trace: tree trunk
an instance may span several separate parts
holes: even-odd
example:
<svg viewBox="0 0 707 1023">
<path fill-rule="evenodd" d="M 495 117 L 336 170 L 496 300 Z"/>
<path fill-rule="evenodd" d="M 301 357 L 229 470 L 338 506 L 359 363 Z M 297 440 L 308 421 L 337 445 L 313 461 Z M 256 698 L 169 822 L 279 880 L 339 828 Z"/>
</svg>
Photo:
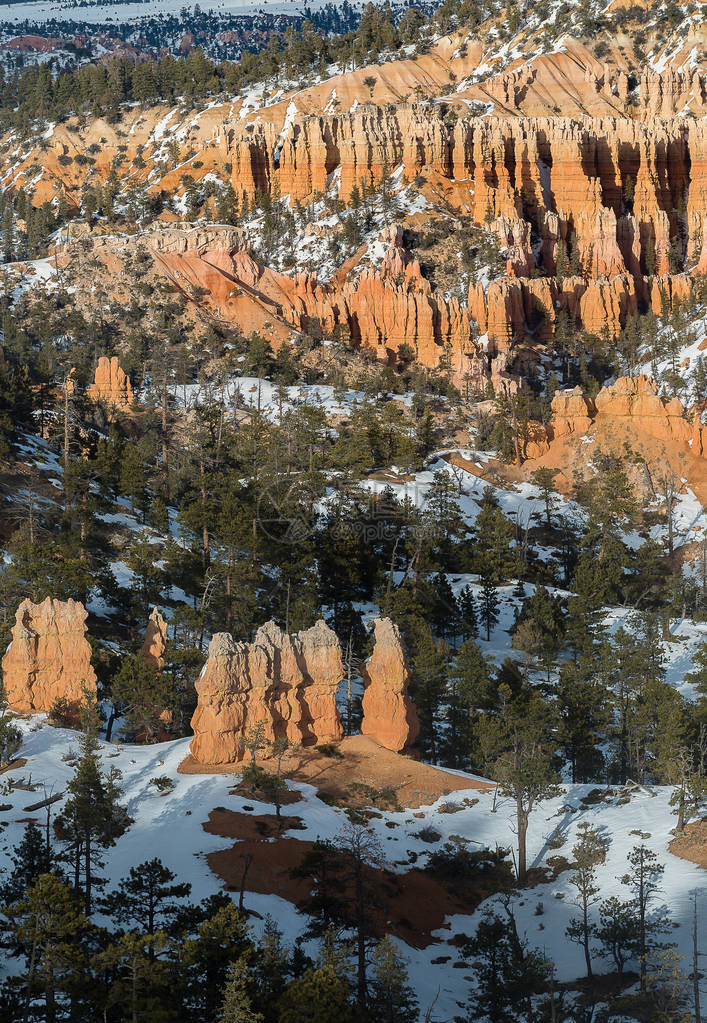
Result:
<svg viewBox="0 0 707 1023">
<path fill-rule="evenodd" d="M 695 893 L 693 896 L 693 993 L 694 1001 L 694 1017 L 695 1023 L 702 1023 L 700 1004 L 700 977 L 698 967 L 699 954 L 698 947 L 697 912 L 697 896 Z"/>
<path fill-rule="evenodd" d="M 517 798 L 517 821 L 518 843 L 518 879 L 520 883 L 525 882 L 527 874 L 526 861 L 527 863 L 526 846 L 526 842 L 528 822 L 528 816 L 523 807 L 522 799 L 519 795 Z"/>
<path fill-rule="evenodd" d="M 134 962 L 131 974 L 131 1023 L 139 1023 L 138 1010 L 138 990 L 137 975 L 138 973 L 137 966 Z"/>
<path fill-rule="evenodd" d="M 91 890 L 92 884 L 91 861 L 91 839 L 90 832 L 87 832 L 85 842 L 85 897 L 84 901 L 86 918 L 91 916 Z"/>
<path fill-rule="evenodd" d="M 167 378 L 167 362 L 165 358 L 162 388 L 161 431 L 161 448 L 162 478 L 162 490 L 165 503 L 169 502 L 169 476 L 168 453 L 168 440 L 167 436 L 168 424 L 168 406 L 167 399 L 168 395 Z"/>
<path fill-rule="evenodd" d="M 590 927 L 588 917 L 588 910 L 587 897 L 583 896 L 583 942 L 586 966 L 587 970 L 587 976 L 590 980 L 593 976 L 592 971 L 590 945 Z"/>
<path fill-rule="evenodd" d="M 54 984 L 54 974 L 52 962 L 48 952 L 45 957 L 45 963 L 44 967 L 45 977 L 45 996 L 46 1010 L 45 1017 L 46 1023 L 56 1023 L 56 1008 Z"/>
</svg>

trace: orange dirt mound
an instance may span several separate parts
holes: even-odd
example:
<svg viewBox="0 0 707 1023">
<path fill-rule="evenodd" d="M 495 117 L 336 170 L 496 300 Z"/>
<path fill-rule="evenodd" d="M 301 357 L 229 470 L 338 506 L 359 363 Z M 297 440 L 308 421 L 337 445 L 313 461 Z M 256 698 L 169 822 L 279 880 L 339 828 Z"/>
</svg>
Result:
<svg viewBox="0 0 707 1023">
<path fill-rule="evenodd" d="M 367 790 L 386 790 L 394 795 L 401 806 L 412 809 L 435 802 L 440 797 L 454 792 L 472 789 L 486 791 L 493 787 L 492 783 L 479 781 L 439 769 L 383 748 L 368 736 L 358 735 L 344 738 L 336 747 L 341 757 L 325 756 L 313 748 L 301 750 L 286 760 L 287 778 L 311 784 L 328 795 L 334 801 L 349 799 L 351 786 L 365 786 Z M 243 765 L 203 765 L 195 763 L 190 756 L 179 765 L 179 772 L 187 774 L 241 774 Z M 275 767 L 272 761 L 264 760 L 259 763 L 267 770 L 274 771 Z"/>
</svg>

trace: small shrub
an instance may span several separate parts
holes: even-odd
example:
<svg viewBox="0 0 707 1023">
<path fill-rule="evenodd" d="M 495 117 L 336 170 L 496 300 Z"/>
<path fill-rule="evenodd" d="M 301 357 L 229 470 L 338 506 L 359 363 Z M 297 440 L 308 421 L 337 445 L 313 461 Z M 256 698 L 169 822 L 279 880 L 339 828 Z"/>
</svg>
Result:
<svg viewBox="0 0 707 1023">
<path fill-rule="evenodd" d="M 447 801 L 438 807 L 438 813 L 453 814 L 461 811 L 464 809 L 464 805 L 460 803 L 456 803 L 451 801 Z"/>
<path fill-rule="evenodd" d="M 172 779 L 167 776 L 157 776 L 151 778 L 149 783 L 155 786 L 160 793 L 166 793 L 170 791 L 174 788 L 174 783 Z"/>
<path fill-rule="evenodd" d="M 430 826 L 426 826 L 417 833 L 417 837 L 421 840 L 427 843 L 436 843 L 442 838 L 441 833 Z"/>
<path fill-rule="evenodd" d="M 315 750 L 323 756 L 332 758 L 343 759 L 343 755 L 335 745 L 331 743 L 326 743 L 315 746 Z"/>
<path fill-rule="evenodd" d="M 558 825 L 549 837 L 547 842 L 548 846 L 551 850 L 556 850 L 562 848 L 566 842 L 566 835 L 561 830 Z"/>
</svg>

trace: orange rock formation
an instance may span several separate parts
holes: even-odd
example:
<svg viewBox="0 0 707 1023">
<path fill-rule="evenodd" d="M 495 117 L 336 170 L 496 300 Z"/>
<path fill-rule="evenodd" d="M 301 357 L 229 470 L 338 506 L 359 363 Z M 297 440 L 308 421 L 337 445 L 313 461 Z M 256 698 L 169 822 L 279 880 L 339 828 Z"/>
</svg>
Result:
<svg viewBox="0 0 707 1023">
<path fill-rule="evenodd" d="M 133 394 L 131 382 L 120 366 L 118 358 L 114 356 L 110 358 L 103 356 L 99 358 L 96 368 L 94 384 L 88 389 L 88 394 L 92 401 L 96 402 L 101 401 L 110 409 L 118 411 L 127 411 L 133 403 Z"/>
<path fill-rule="evenodd" d="M 84 691 L 96 694 L 96 676 L 91 664 L 91 649 L 86 636 L 86 611 L 81 603 L 70 600 L 64 602 L 48 597 L 41 603 L 35 604 L 27 598 L 21 603 L 16 613 L 16 622 L 12 630 L 12 641 L 2 660 L 3 688 L 11 707 L 15 710 L 28 713 L 51 710 L 58 698 L 66 700 L 76 716 L 84 699 Z"/>
<path fill-rule="evenodd" d="M 546 430 L 539 426 L 532 431 L 532 441 L 527 445 L 528 468 L 532 470 L 536 460 L 568 472 L 578 450 L 586 464 L 587 455 L 586 442 L 594 443 L 603 451 L 625 456 L 627 445 L 644 457 L 651 468 L 660 473 L 671 468 L 678 479 L 684 478 L 700 500 L 707 501 L 707 473 L 704 468 L 707 452 L 707 426 L 703 426 L 699 414 L 689 414 L 678 398 L 668 400 L 660 396 L 655 381 L 647 376 L 619 378 L 615 383 L 602 388 L 594 399 L 582 392 L 581 388 L 555 393 L 552 402 L 552 418 Z"/>
<path fill-rule="evenodd" d="M 150 615 L 146 629 L 145 637 L 141 649 L 141 654 L 144 660 L 151 665 L 158 671 L 163 671 L 165 663 L 164 655 L 166 650 L 167 634 L 167 625 L 162 615 L 158 609 L 154 608 Z"/>
<path fill-rule="evenodd" d="M 413 745 L 419 733 L 419 724 L 415 706 L 407 693 L 409 674 L 404 647 L 398 628 L 389 618 L 375 620 L 375 644 L 372 656 L 363 667 L 364 693 L 362 701 L 363 715 L 361 732 L 374 738 L 380 745 L 397 752 Z"/>
<path fill-rule="evenodd" d="M 336 703 L 336 691 L 344 673 L 339 642 L 334 632 L 321 620 L 311 628 L 293 635 L 285 634 L 273 621 L 261 626 L 251 644 L 236 642 L 228 633 L 219 633 L 212 638 L 207 662 L 196 684 L 198 704 L 191 723 L 194 735 L 189 751 L 197 762 L 211 764 L 233 763 L 242 760 L 245 753 L 244 739 L 253 727 L 262 723 L 266 741 L 286 737 L 296 744 L 309 745 L 340 740 L 343 734 Z"/>
</svg>

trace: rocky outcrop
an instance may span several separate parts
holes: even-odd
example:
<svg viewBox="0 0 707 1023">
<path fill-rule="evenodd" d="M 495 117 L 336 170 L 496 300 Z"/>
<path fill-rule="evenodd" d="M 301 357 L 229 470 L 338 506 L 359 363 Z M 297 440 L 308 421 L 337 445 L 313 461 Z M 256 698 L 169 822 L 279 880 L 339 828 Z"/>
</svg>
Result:
<svg viewBox="0 0 707 1023">
<path fill-rule="evenodd" d="M 397 752 L 413 745 L 419 733 L 419 724 L 415 706 L 408 694 L 409 674 L 405 651 L 398 627 L 388 618 L 375 620 L 375 645 L 372 655 L 363 667 L 364 693 L 362 701 L 363 715 L 361 732 L 374 738 L 380 745 Z"/>
<path fill-rule="evenodd" d="M 623 377 L 601 389 L 594 399 L 577 387 L 572 390 L 557 392 L 552 399 L 552 416 L 547 428 L 534 423 L 525 453 L 531 464 L 536 460 L 558 468 L 570 478 L 573 465 L 585 466 L 590 453 L 588 445 L 595 445 L 605 453 L 614 453 L 625 459 L 627 448 L 641 456 L 653 473 L 672 469 L 676 478 L 686 480 L 701 501 L 707 500 L 707 477 L 704 458 L 707 452 L 707 426 L 702 425 L 699 414 L 688 412 L 677 397 L 669 400 L 660 396 L 655 380 L 642 374 L 637 377 Z"/>
<path fill-rule="evenodd" d="M 572 433 L 585 434 L 590 427 L 596 414 L 596 406 L 591 397 L 583 392 L 582 388 L 578 386 L 571 390 L 559 391 L 553 396 L 551 407 L 551 420 L 553 437 L 560 437 Z"/>
<path fill-rule="evenodd" d="M 244 741 L 255 726 L 261 725 L 265 742 L 287 737 L 292 743 L 305 746 L 340 740 L 343 734 L 336 703 L 336 692 L 344 673 L 339 642 L 334 632 L 321 620 L 310 629 L 289 636 L 272 621 L 261 627 L 251 644 L 237 642 L 227 633 L 216 634 L 210 643 L 208 660 L 196 685 L 198 703 L 191 723 L 194 735 L 190 748 L 193 758 L 200 763 L 213 764 L 233 763 L 242 760 L 246 751 Z"/>
<path fill-rule="evenodd" d="M 88 391 L 89 398 L 93 401 L 103 403 L 108 409 L 116 411 L 128 411 L 133 403 L 133 394 L 131 382 L 120 366 L 118 358 L 114 356 L 110 358 L 101 356 L 98 361 L 95 372 L 95 379 Z"/>
<path fill-rule="evenodd" d="M 301 273 L 291 277 L 256 263 L 248 253 L 242 251 L 210 250 L 204 253 L 171 254 L 155 253 L 157 264 L 177 285 L 188 290 L 201 289 L 220 315 L 236 322 L 246 331 L 258 330 L 279 341 L 286 339 L 294 331 L 308 331 L 315 320 L 324 333 L 338 334 L 353 346 L 373 349 L 382 361 L 394 363 L 402 344 L 410 346 L 422 364 L 436 367 L 447 347 L 458 354 L 471 354 L 472 328 L 467 311 L 456 298 L 446 298 L 433 292 L 430 283 L 422 276 L 418 261 L 407 261 L 397 238 L 388 236 L 389 249 L 380 271 L 364 270 L 358 280 L 341 283 L 319 283 L 314 275 Z"/>
<path fill-rule="evenodd" d="M 149 617 L 143 642 L 140 653 L 143 659 L 158 671 L 163 671 L 165 664 L 165 655 L 167 640 L 167 626 L 164 618 L 158 609 L 154 608 Z"/>
<path fill-rule="evenodd" d="M 3 688 L 12 709 L 28 713 L 51 710 L 58 699 L 67 701 L 70 713 L 76 718 L 86 693 L 96 696 L 96 676 L 91 664 L 91 649 L 86 636 L 86 611 L 82 604 L 70 599 L 64 602 L 48 597 L 41 604 L 35 604 L 27 598 L 20 604 L 12 631 L 12 641 L 2 660 Z"/>
</svg>

